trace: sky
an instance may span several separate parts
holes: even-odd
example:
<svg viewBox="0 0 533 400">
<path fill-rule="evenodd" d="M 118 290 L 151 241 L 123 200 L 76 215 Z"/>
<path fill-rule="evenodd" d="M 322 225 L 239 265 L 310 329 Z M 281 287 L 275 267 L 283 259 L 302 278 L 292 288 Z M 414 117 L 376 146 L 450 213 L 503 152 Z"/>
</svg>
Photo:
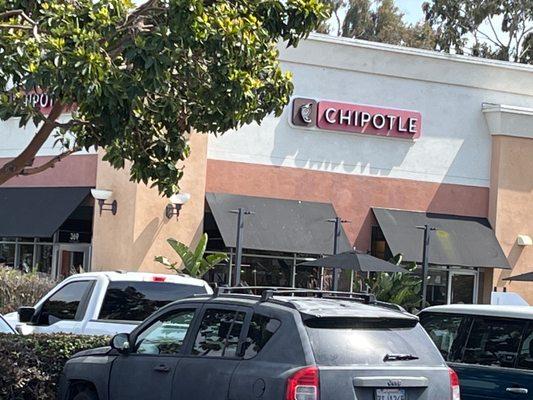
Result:
<svg viewBox="0 0 533 400">
<path fill-rule="evenodd" d="M 422 0 L 396 0 L 396 4 L 402 11 L 405 15 L 404 20 L 409 23 L 415 23 L 423 18 L 422 5 L 424 1 Z"/>
</svg>

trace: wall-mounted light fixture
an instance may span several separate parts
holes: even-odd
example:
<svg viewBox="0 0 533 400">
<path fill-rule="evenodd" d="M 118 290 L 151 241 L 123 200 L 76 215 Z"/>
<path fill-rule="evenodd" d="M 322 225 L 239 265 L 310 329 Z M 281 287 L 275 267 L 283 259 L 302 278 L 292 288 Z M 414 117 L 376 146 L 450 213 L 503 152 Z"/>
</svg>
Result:
<svg viewBox="0 0 533 400">
<path fill-rule="evenodd" d="M 528 235 L 524 235 L 520 234 L 517 238 L 517 244 L 520 246 L 529 246 L 533 245 L 533 239 Z"/>
<path fill-rule="evenodd" d="M 100 214 L 101 215 L 103 211 L 111 211 L 112 215 L 116 215 L 117 211 L 118 205 L 117 201 L 115 200 L 111 203 L 105 203 L 112 196 L 113 192 L 110 190 L 95 189 L 91 189 L 91 194 L 98 202 Z"/>
<path fill-rule="evenodd" d="M 165 213 L 167 218 L 171 219 L 174 214 L 177 218 L 179 218 L 180 211 L 183 205 L 187 203 L 190 200 L 191 196 L 189 193 L 178 193 L 173 195 L 169 199 L 170 203 L 166 207 Z"/>
</svg>

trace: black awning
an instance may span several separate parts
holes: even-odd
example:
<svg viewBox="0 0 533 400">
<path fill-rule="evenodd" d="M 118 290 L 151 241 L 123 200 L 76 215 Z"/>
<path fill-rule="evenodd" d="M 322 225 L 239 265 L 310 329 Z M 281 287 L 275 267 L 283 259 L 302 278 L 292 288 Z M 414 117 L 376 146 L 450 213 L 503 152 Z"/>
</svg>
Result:
<svg viewBox="0 0 533 400">
<path fill-rule="evenodd" d="M 503 252 L 487 219 L 476 217 L 467 217 L 435 213 L 373 208 L 374 214 L 389 246 L 394 255 L 402 253 L 404 261 L 422 262 L 423 238 L 423 230 L 416 228 L 427 224 L 437 229 L 431 235 L 429 254 L 429 263 L 439 265 L 471 267 L 491 267 L 509 269 L 509 264 Z"/>
<path fill-rule="evenodd" d="M 207 193 L 206 198 L 226 247 L 236 247 L 237 215 L 230 212 L 241 207 L 255 214 L 245 216 L 243 238 L 243 248 L 247 249 L 308 254 L 333 254 L 334 225 L 326 220 L 337 217 L 332 204 L 235 195 L 212 193 Z M 342 228 L 338 248 L 339 252 L 350 250 L 350 244 L 345 233 Z"/>
<path fill-rule="evenodd" d="M 51 237 L 89 194 L 91 188 L 0 188 L 0 236 L 9 237 Z"/>
<path fill-rule="evenodd" d="M 512 281 L 529 282 L 533 282 L 533 272 L 528 272 L 523 274 L 509 277 L 508 278 L 504 278 L 503 280 L 508 281 Z"/>
</svg>

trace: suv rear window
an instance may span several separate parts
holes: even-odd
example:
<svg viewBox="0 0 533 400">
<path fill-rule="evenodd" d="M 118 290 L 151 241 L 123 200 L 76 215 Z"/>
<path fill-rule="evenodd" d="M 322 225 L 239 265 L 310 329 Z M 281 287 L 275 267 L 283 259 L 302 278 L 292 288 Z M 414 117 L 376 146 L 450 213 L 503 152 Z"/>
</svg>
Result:
<svg viewBox="0 0 533 400">
<path fill-rule="evenodd" d="M 334 323 L 330 323 L 329 318 L 313 318 L 305 322 L 306 328 L 317 364 L 324 366 L 371 365 L 439 366 L 443 364 L 443 360 L 423 328 L 418 324 L 409 323 L 399 320 L 390 322 L 387 328 L 387 320 L 380 320 L 378 324 L 373 323 L 371 319 L 366 320 L 350 318 L 343 319 L 334 317 Z M 417 357 L 418 359 L 390 361 L 386 361 L 386 355 L 392 356 L 399 355 L 405 355 Z"/>
<path fill-rule="evenodd" d="M 201 286 L 163 282 L 118 281 L 114 281 L 109 284 L 98 319 L 107 320 L 140 321 L 145 319 L 154 312 L 168 303 L 197 294 L 206 294 L 206 289 Z"/>
</svg>

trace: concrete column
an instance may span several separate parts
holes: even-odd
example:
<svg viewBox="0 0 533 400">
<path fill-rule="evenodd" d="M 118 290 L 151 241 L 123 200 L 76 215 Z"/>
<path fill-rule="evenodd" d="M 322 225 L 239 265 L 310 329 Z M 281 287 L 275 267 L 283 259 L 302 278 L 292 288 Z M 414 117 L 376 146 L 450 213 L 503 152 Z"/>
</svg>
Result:
<svg viewBox="0 0 533 400">
<path fill-rule="evenodd" d="M 129 181 L 129 169 L 116 170 L 102 160 L 103 153 L 99 152 L 96 187 L 100 189 L 108 189 L 113 191 L 113 196 L 110 200 L 118 200 L 118 213 L 114 216 L 108 212 L 99 215 L 98 205 L 95 209 L 93 235 L 92 270 L 112 270 L 121 269 L 131 271 L 156 272 L 168 272 L 161 264 L 154 262 L 155 257 L 161 255 L 177 261 L 177 257 L 165 240 L 171 237 L 188 245 L 196 243 L 203 231 L 207 149 L 207 135 L 193 134 L 190 139 L 191 155 L 184 163 L 185 168 L 184 177 L 180 183 L 181 191 L 191 193 L 191 199 L 181 209 L 179 218 L 173 217 L 169 220 L 165 215 L 165 210 L 168 200 L 160 195 L 156 188 L 151 188 L 143 184 L 136 184 Z"/>
<path fill-rule="evenodd" d="M 501 279 L 533 270 L 533 246 L 520 246 L 517 242 L 518 235 L 528 235 L 533 237 L 533 110 L 529 109 L 499 105 L 484 105 L 483 109 L 492 138 L 491 180 L 489 206 L 489 218 L 500 244 L 513 270 L 495 269 L 493 284 L 489 286 L 507 287 L 509 291 L 517 292 L 533 305 L 533 283 L 508 282 Z"/>
</svg>

